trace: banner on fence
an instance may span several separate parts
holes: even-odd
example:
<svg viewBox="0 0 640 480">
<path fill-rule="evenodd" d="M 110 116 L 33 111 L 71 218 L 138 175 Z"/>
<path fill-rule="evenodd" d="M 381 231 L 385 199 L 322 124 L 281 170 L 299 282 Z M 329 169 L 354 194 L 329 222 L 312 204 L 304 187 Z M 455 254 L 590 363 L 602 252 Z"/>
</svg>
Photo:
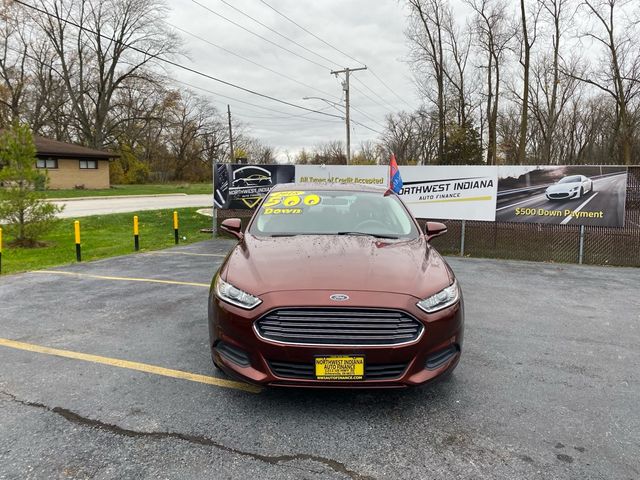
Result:
<svg viewBox="0 0 640 480">
<path fill-rule="evenodd" d="M 215 170 L 214 201 L 214 207 L 224 209 L 251 209 L 255 207 L 275 184 L 293 182 L 295 177 L 295 167 L 291 165 L 257 165 L 235 164 L 217 164 Z"/>
<path fill-rule="evenodd" d="M 400 196 L 416 217 L 422 218 L 464 220 L 480 220 L 491 221 L 495 220 L 497 185 L 497 172 L 495 167 L 477 166 L 467 166 L 463 167 L 455 166 L 406 166 L 400 168 L 404 184 Z"/>
<path fill-rule="evenodd" d="M 399 194 L 412 212 L 415 217 L 437 219 L 494 220 L 496 207 L 497 175 L 495 167 L 469 166 L 464 168 L 451 166 L 401 166 L 400 170 L 403 181 L 403 187 Z M 301 165 L 296 167 L 296 182 L 320 183 L 325 182 L 388 186 L 389 166 L 335 166 Z"/>
<path fill-rule="evenodd" d="M 618 227 L 624 227 L 626 190 L 628 169 L 624 167 L 590 166 L 499 166 L 498 171 L 498 197 L 495 220 L 502 222 L 544 223 Z"/>
<path fill-rule="evenodd" d="M 620 227 L 624 225 L 627 172 L 626 167 L 585 166 L 400 166 L 404 185 L 399 195 L 417 218 L 589 225 Z M 216 165 L 215 204 L 217 208 L 254 208 L 274 184 L 287 182 L 358 184 L 388 187 L 388 166 L 280 165 L 221 165 Z"/>
<path fill-rule="evenodd" d="M 295 175 L 296 182 L 313 183 L 319 183 L 360 184 L 386 187 L 388 184 L 389 167 L 381 165 L 359 166 L 323 165 L 297 165 Z"/>
</svg>

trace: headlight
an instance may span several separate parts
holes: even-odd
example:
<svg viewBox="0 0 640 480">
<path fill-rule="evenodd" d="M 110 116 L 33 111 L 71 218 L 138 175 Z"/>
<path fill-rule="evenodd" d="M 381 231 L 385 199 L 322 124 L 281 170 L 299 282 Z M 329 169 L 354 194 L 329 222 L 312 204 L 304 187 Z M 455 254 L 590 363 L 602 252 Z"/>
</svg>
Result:
<svg viewBox="0 0 640 480">
<path fill-rule="evenodd" d="M 217 297 L 226 302 L 245 309 L 252 309 L 259 305 L 262 301 L 261 299 L 243 291 L 232 285 L 224 281 L 218 275 L 215 284 L 215 292 Z"/>
<path fill-rule="evenodd" d="M 572 192 L 578 191 L 577 190 L 581 187 L 575 186 L 577 187 L 573 187 L 569 190 Z"/>
<path fill-rule="evenodd" d="M 432 313 L 441 310 L 454 304 L 459 300 L 460 293 L 457 281 L 454 280 L 453 284 L 437 293 L 417 303 L 417 306 L 428 313 Z"/>
</svg>

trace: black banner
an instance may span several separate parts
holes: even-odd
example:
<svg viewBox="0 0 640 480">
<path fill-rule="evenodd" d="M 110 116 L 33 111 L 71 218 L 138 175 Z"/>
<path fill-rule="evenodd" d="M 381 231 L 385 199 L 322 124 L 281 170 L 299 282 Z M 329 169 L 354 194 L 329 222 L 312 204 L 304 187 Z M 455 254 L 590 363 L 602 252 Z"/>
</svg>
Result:
<svg viewBox="0 0 640 480">
<path fill-rule="evenodd" d="M 235 164 L 217 164 L 215 174 L 214 204 L 216 208 L 227 209 L 253 209 L 276 183 L 292 183 L 295 178 L 295 165 L 257 165 Z"/>
</svg>

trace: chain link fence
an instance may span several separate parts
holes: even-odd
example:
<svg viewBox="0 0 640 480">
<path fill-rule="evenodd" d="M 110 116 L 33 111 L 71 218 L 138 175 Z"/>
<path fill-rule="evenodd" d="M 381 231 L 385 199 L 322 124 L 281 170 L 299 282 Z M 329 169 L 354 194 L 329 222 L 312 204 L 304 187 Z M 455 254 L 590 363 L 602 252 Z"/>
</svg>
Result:
<svg viewBox="0 0 640 480">
<path fill-rule="evenodd" d="M 448 234 L 433 240 L 433 245 L 442 253 L 448 255 L 460 255 L 476 257 L 514 259 L 535 261 L 640 267 L 640 167 L 630 167 L 627 186 L 625 228 L 614 228 L 585 226 L 584 229 L 576 225 L 562 225 L 444 220 L 448 227 Z M 226 218 L 242 218 L 245 225 L 254 212 L 249 210 L 217 210 L 218 224 Z M 427 219 L 418 219 L 422 226 Z"/>
</svg>

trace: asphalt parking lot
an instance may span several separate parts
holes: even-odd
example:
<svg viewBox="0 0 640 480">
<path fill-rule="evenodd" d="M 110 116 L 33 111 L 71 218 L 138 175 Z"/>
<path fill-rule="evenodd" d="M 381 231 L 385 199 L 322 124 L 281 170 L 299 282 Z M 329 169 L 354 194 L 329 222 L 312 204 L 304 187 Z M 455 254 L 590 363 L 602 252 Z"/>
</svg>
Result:
<svg viewBox="0 0 640 480">
<path fill-rule="evenodd" d="M 640 479 L 640 317 L 640 270 L 491 260 L 450 258 L 466 296 L 465 343 L 461 363 L 451 379 L 415 389 L 392 391 L 329 391 L 255 390 L 225 378 L 210 365 L 206 319 L 208 283 L 233 241 L 204 242 L 154 253 L 145 253 L 0 278 L 0 478 L 42 478 L 417 479 L 535 479 Z"/>
</svg>

